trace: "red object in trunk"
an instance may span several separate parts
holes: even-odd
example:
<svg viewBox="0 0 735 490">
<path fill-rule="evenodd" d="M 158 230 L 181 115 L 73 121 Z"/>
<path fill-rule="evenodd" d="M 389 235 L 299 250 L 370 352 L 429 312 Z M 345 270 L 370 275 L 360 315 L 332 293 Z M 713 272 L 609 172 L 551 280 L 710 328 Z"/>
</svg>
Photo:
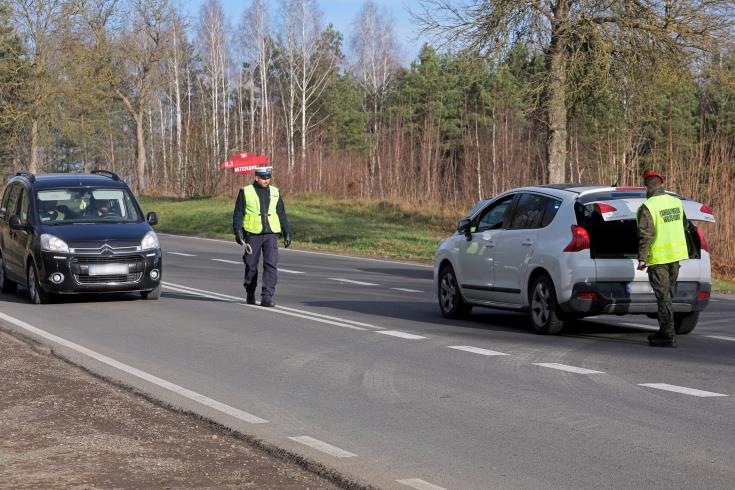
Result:
<svg viewBox="0 0 735 490">
<path fill-rule="evenodd" d="M 709 248 L 707 240 L 704 234 L 700 228 L 697 228 L 697 232 L 699 237 L 700 243 L 700 248 L 705 251 L 709 252 Z"/>
</svg>

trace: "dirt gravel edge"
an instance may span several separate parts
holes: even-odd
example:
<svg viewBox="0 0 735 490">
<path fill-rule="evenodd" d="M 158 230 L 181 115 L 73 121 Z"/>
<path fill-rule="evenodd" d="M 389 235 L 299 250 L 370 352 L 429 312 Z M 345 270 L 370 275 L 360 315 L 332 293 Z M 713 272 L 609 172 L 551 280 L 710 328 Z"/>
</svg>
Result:
<svg viewBox="0 0 735 490">
<path fill-rule="evenodd" d="M 238 431 L 197 413 L 177 406 L 159 399 L 133 386 L 95 372 L 65 356 L 53 347 L 26 333 L 18 330 L 16 326 L 0 318 L 0 332 L 6 333 L 25 343 L 38 354 L 53 357 L 107 384 L 143 399 L 157 406 L 175 413 L 187 416 L 207 424 L 212 428 L 247 444 L 283 461 L 293 463 L 307 471 L 323 478 L 347 490 L 379 490 L 379 488 L 369 484 L 349 475 L 342 473 L 315 460 L 263 440 L 253 435 Z"/>
</svg>

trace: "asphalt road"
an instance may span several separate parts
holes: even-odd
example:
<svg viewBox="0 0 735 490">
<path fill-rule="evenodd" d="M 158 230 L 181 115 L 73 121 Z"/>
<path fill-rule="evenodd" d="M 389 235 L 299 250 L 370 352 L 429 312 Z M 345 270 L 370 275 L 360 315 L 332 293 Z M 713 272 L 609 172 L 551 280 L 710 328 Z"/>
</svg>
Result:
<svg viewBox="0 0 735 490">
<path fill-rule="evenodd" d="M 352 476 L 381 488 L 451 489 L 526 488 L 732 488 L 735 475 L 735 298 L 715 297 L 693 333 L 679 338 L 679 349 L 648 348 L 645 336 L 655 329 L 655 322 L 645 317 L 600 317 L 577 324 L 560 336 L 538 336 L 522 314 L 476 309 L 469 321 L 447 321 L 439 315 L 429 266 L 282 249 L 275 309 L 243 304 L 241 249 L 234 243 L 163 235 L 165 291 L 160 301 L 144 301 L 131 294 L 69 297 L 54 305 L 33 306 L 22 295 L 0 295 L 0 322 L 51 343 L 57 351 L 92 370 Z"/>
</svg>

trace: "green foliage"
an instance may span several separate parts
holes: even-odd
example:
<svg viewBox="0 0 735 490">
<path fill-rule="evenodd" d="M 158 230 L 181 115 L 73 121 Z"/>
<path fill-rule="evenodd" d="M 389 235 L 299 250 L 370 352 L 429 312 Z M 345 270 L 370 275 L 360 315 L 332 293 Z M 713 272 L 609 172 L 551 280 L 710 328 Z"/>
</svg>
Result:
<svg viewBox="0 0 735 490">
<path fill-rule="evenodd" d="M 22 89 L 24 84 L 28 81 L 27 67 L 23 57 L 25 53 L 20 40 L 14 33 L 9 21 L 10 9 L 6 2 L 0 0 L 0 177 L 9 174 L 12 169 L 10 163 L 10 154 L 18 136 L 17 118 L 24 102 Z"/>
<path fill-rule="evenodd" d="M 361 91 L 358 83 L 353 75 L 346 73 L 337 76 L 335 83 L 327 90 L 326 95 L 325 109 L 331 116 L 327 122 L 325 130 L 326 142 L 332 150 L 364 151 L 367 144 L 365 130 L 367 122 L 367 115 L 363 108 Z"/>
<path fill-rule="evenodd" d="M 412 212 L 396 204 L 378 201 L 354 200 L 336 200 L 320 194 L 299 194 L 285 197 L 285 203 L 294 238 L 294 246 L 299 248 L 350 252 L 366 255 L 389 257 L 426 261 L 432 260 L 438 242 L 453 230 L 453 221 L 423 213 Z M 159 218 L 159 224 L 156 229 L 163 232 L 227 239 L 232 239 L 232 211 L 234 207 L 234 197 L 217 197 L 189 200 L 143 197 L 141 202 L 146 212 L 157 211 Z"/>
</svg>

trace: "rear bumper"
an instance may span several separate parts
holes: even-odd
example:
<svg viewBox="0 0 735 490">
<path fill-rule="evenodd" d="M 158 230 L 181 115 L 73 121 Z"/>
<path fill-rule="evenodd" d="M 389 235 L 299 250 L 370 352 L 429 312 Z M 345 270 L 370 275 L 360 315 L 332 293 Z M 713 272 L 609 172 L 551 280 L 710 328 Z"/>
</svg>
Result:
<svg viewBox="0 0 735 490">
<path fill-rule="evenodd" d="M 559 305 L 562 311 L 581 316 L 604 314 L 655 314 L 659 308 L 654 294 L 650 292 L 630 292 L 629 282 L 601 282 L 599 283 L 578 283 L 573 286 L 572 299 Z M 685 313 L 704 310 L 709 303 L 710 283 L 690 282 L 678 282 L 673 301 L 673 312 L 678 313 Z M 596 299 L 587 299 L 592 297 Z"/>
</svg>

